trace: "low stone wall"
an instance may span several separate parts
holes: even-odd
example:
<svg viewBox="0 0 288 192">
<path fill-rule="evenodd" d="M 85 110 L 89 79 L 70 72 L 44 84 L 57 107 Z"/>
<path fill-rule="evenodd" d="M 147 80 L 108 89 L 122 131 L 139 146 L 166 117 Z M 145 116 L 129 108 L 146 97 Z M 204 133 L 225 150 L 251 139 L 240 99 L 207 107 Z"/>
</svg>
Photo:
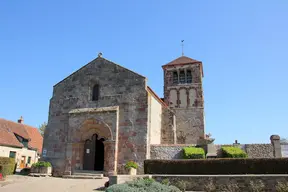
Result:
<svg viewBox="0 0 288 192">
<path fill-rule="evenodd" d="M 230 185 L 235 183 L 239 187 L 240 191 L 249 191 L 251 186 L 250 182 L 252 181 L 255 183 L 260 180 L 264 183 L 265 187 L 265 191 L 272 192 L 276 191 L 275 188 L 278 182 L 288 183 L 288 175 L 206 175 L 208 176 L 202 175 L 151 175 L 155 180 L 160 182 L 165 179 L 168 179 L 172 185 L 179 186 L 181 180 L 182 186 L 186 184 L 186 191 L 205 191 L 204 187 L 212 183 L 221 192 L 221 187 Z"/>
<path fill-rule="evenodd" d="M 178 144 L 162 144 L 158 145 L 151 145 L 150 148 L 150 158 L 153 159 L 183 159 L 182 152 L 183 147 L 191 146 L 195 146 L 196 145 Z M 274 158 L 273 149 L 274 151 L 274 149 L 272 144 L 240 144 L 236 146 L 238 146 L 247 153 L 249 158 Z M 217 152 L 217 157 L 219 158 L 223 157 L 221 147 L 226 146 L 233 146 L 233 144 L 229 145 L 215 145 Z M 206 150 L 205 146 L 203 148 Z"/>
<path fill-rule="evenodd" d="M 151 145 L 150 148 L 150 158 L 153 159 L 168 159 L 166 160 L 173 159 L 183 159 L 182 152 L 183 147 L 191 146 L 192 145 L 174 144 L 170 144 L 172 145 L 167 144 L 163 144 L 161 145 Z"/>
<path fill-rule="evenodd" d="M 274 157 L 273 152 L 273 145 L 271 144 L 245 144 L 245 146 L 244 148 L 246 152 L 247 153 L 249 158 L 272 158 Z"/>
</svg>

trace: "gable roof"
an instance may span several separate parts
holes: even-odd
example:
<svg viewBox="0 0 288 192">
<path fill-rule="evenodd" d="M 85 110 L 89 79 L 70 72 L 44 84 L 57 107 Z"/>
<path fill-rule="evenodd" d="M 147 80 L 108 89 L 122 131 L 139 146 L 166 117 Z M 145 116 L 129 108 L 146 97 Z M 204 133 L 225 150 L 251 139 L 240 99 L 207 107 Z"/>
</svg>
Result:
<svg viewBox="0 0 288 192">
<path fill-rule="evenodd" d="M 43 138 L 37 128 L 26 125 L 24 125 L 25 128 L 29 136 L 30 140 L 28 144 L 29 147 L 35 149 L 37 149 L 40 154 L 42 153 L 43 139 Z"/>
<path fill-rule="evenodd" d="M 204 77 L 203 71 L 202 62 L 191 58 L 184 56 L 180 56 L 182 57 L 179 57 L 172 61 L 162 66 L 163 69 L 171 67 L 179 66 L 184 65 L 196 64 L 200 64 L 201 69 L 202 77 Z"/>
<path fill-rule="evenodd" d="M 131 73 L 135 73 L 134 74 L 146 79 L 147 78 L 143 76 L 138 73 L 135 72 L 122 66 L 111 61 L 98 55 L 99 56 L 95 59 L 91 61 L 85 65 L 83 66 L 79 69 L 75 71 L 62 80 L 55 84 L 54 87 L 56 86 L 67 79 L 83 69 L 88 66 L 88 65 L 99 61 L 100 62 L 101 60 L 105 62 L 105 61 L 115 65 L 124 69 L 131 72 Z"/>
<path fill-rule="evenodd" d="M 42 151 L 43 138 L 37 128 L 33 127 L 20 123 L 18 123 L 4 119 L 0 118 L 0 145 L 10 146 L 19 147 L 23 147 L 23 144 L 19 142 L 15 135 L 15 134 L 20 136 L 23 138 L 28 140 L 28 147 L 30 148 L 37 149 L 40 154 Z"/>
</svg>

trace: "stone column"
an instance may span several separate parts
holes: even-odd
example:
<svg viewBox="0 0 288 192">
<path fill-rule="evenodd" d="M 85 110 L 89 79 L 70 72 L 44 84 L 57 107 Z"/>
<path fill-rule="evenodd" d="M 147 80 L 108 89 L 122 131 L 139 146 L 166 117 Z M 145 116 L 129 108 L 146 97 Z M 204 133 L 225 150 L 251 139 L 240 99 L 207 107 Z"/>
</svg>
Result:
<svg viewBox="0 0 288 192">
<path fill-rule="evenodd" d="M 113 140 L 108 140 L 103 142 L 104 144 L 104 175 L 107 176 L 117 175 L 117 159 L 116 146 L 116 142 Z"/>
<path fill-rule="evenodd" d="M 273 153 L 275 158 L 281 158 L 282 156 L 281 149 L 280 140 L 280 136 L 278 135 L 271 135 L 270 139 L 271 141 L 272 146 L 273 144 Z"/>
<path fill-rule="evenodd" d="M 72 143 L 67 143 L 66 148 L 66 154 L 65 165 L 65 169 L 63 175 L 71 175 L 72 173 Z"/>
</svg>

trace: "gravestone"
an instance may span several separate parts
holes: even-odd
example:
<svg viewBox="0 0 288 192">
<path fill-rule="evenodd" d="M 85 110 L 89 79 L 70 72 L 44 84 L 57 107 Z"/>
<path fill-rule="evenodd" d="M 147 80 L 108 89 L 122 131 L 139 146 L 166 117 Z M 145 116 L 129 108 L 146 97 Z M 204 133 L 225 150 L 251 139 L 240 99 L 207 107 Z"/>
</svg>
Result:
<svg viewBox="0 0 288 192">
<path fill-rule="evenodd" d="M 288 157 L 288 144 L 281 144 L 281 149 L 282 157 Z"/>
<path fill-rule="evenodd" d="M 208 144 L 207 145 L 207 151 L 206 158 L 216 158 L 217 156 L 217 150 L 214 144 L 212 143 Z"/>
</svg>

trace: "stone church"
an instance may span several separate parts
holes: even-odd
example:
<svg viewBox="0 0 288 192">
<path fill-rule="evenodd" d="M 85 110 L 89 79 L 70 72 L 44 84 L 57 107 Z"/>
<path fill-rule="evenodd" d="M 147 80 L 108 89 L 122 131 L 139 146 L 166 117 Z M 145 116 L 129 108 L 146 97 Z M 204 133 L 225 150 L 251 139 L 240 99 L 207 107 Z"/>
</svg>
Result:
<svg viewBox="0 0 288 192">
<path fill-rule="evenodd" d="M 167 64 L 162 66 L 164 74 L 164 98 L 159 98 L 151 88 L 147 86 L 147 78 L 106 59 L 100 53 L 98 57 L 55 85 L 53 89 L 53 94 L 50 100 L 48 124 L 44 136 L 43 159 L 51 162 L 54 168 L 54 175 L 70 175 L 82 170 L 101 171 L 105 175 L 109 175 L 125 173 L 124 164 L 131 159 L 139 163 L 139 173 L 143 172 L 143 161 L 150 158 L 150 145 L 161 144 L 195 144 L 200 140 L 205 139 L 204 126 L 204 113 L 202 79 L 203 75 L 202 62 L 183 56 L 176 59 Z"/>
</svg>

